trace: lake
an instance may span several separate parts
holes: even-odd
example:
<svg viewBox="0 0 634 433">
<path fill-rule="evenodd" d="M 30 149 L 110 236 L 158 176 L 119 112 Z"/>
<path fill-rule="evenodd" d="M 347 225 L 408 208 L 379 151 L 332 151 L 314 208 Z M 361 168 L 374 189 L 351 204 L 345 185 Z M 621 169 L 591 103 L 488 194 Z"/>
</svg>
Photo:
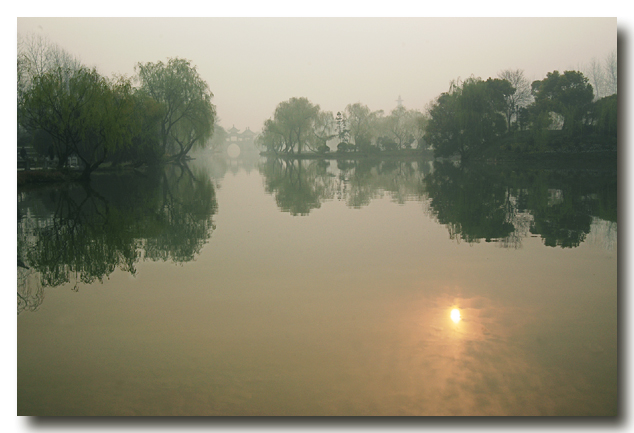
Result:
<svg viewBox="0 0 634 433">
<path fill-rule="evenodd" d="M 486 164 L 462 167 L 450 161 L 416 160 L 295 160 L 258 157 L 222 158 L 203 152 L 187 165 L 136 173 L 95 174 L 89 186 L 79 184 L 19 189 L 18 196 L 17 408 L 20 415 L 616 415 L 618 403 L 617 350 L 617 163 L 596 169 L 529 167 Z"/>
</svg>

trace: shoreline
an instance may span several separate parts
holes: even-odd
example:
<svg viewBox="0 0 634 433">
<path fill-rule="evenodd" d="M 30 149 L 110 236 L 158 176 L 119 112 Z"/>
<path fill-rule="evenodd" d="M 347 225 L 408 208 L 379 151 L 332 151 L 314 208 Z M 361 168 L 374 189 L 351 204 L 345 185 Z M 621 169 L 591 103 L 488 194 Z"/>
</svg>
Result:
<svg viewBox="0 0 634 433">
<path fill-rule="evenodd" d="M 469 162 L 494 162 L 498 163 L 531 162 L 549 162 L 586 161 L 599 159 L 604 160 L 617 158 L 617 150 L 596 150 L 598 151 L 576 152 L 553 152 L 525 153 L 519 154 L 511 152 L 501 152 L 497 155 L 492 156 L 484 155 L 470 158 Z M 435 157 L 431 151 L 414 151 L 380 152 L 345 152 L 347 153 L 334 152 L 322 154 L 314 153 L 290 154 L 286 153 L 260 152 L 259 155 L 263 157 L 269 157 L 283 159 L 313 159 L 336 160 L 375 159 L 413 159 L 413 158 L 430 160 L 459 160 L 459 157 Z"/>
<path fill-rule="evenodd" d="M 575 164 L 578 169 L 595 169 L 616 168 L 617 160 L 617 151 L 597 151 L 593 152 L 577 152 L 573 153 L 555 152 L 550 152 L 515 155 L 508 153 L 503 153 L 495 157 L 482 157 L 470 159 L 469 164 L 503 165 L 510 165 L 521 164 L 526 167 L 538 165 L 544 168 L 550 168 L 554 166 Z M 435 158 L 432 152 L 413 150 L 411 151 L 367 153 L 364 152 L 342 153 L 333 152 L 326 154 L 307 153 L 301 154 L 278 154 L 267 152 L 259 152 L 260 157 L 285 159 L 308 160 L 421 160 L 456 161 L 460 159 L 450 158 Z M 60 184 L 79 181 L 80 172 L 73 170 L 43 169 L 17 170 L 17 187 Z M 96 169 L 95 174 L 117 171 L 138 170 L 131 167 L 120 167 L 115 169 L 107 167 Z"/>
</svg>

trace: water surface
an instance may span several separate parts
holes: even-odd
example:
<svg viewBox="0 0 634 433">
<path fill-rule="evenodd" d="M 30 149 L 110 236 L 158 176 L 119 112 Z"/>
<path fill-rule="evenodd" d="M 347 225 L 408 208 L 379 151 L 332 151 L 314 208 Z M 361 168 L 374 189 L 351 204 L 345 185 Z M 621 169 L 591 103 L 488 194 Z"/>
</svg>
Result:
<svg viewBox="0 0 634 433">
<path fill-rule="evenodd" d="M 97 175 L 89 187 L 43 188 L 18 191 L 18 415 L 616 415 L 617 406 L 617 239 L 615 170 L 529 169 L 489 166 L 466 169 L 453 164 L 428 161 L 334 161 L 243 159 L 217 160 L 203 154 L 190 165 L 142 175 Z"/>
</svg>

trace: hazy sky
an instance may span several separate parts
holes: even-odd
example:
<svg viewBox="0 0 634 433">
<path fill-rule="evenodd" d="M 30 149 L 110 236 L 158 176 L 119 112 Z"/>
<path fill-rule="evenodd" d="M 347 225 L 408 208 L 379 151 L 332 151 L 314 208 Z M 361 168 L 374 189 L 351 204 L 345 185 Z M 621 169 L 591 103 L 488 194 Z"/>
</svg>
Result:
<svg viewBox="0 0 634 433">
<path fill-rule="evenodd" d="M 354 102 L 362 102 L 374 110 L 382 109 L 388 112 L 396 106 L 396 99 L 401 96 L 406 107 L 424 110 L 427 104 L 448 88 L 450 80 L 475 75 L 483 78 L 494 77 L 504 68 L 523 69 L 528 80 L 543 79 L 548 71 L 577 68 L 595 57 L 601 60 L 617 46 L 616 18 L 17 18 L 17 29 L 19 34 L 40 33 L 107 77 L 117 73 L 133 75 L 136 62 L 154 62 L 172 57 L 190 59 L 212 90 L 221 125 L 259 131 L 265 119 L 271 117 L 277 104 L 292 97 L 305 96 L 323 109 L 335 112 Z"/>
</svg>

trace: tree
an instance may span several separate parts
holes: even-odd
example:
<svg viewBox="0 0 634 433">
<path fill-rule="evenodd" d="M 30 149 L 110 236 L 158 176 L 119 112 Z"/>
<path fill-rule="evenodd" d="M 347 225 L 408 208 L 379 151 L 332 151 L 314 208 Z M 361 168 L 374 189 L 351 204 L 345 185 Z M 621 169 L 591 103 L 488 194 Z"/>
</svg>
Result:
<svg viewBox="0 0 634 433">
<path fill-rule="evenodd" d="M 430 118 L 425 136 L 426 141 L 432 145 L 437 156 L 451 156 L 458 153 L 464 161 L 474 154 L 481 151 L 505 130 L 505 119 L 500 112 L 504 110 L 505 102 L 505 97 L 515 91 L 508 81 L 488 78 L 487 82 L 473 76 L 461 83 L 452 82 L 449 92 L 443 93 L 428 109 Z"/>
<path fill-rule="evenodd" d="M 326 142 L 338 136 L 336 129 L 335 119 L 332 112 L 326 111 L 321 111 L 316 115 L 313 131 L 313 149 L 319 152 L 327 152 L 329 149 Z"/>
<path fill-rule="evenodd" d="M 359 150 L 359 141 L 369 142 L 372 135 L 373 124 L 377 114 L 372 112 L 367 105 L 359 103 L 347 104 L 345 111 L 347 124 L 351 138 L 355 145 L 357 145 L 356 150 Z"/>
<path fill-rule="evenodd" d="M 530 83 L 524 75 L 524 71 L 520 69 L 515 70 L 507 69 L 498 74 L 499 78 L 508 82 L 515 90 L 515 91 L 505 96 L 505 106 L 504 115 L 506 116 L 507 124 L 507 130 L 511 132 L 511 124 L 514 118 L 517 123 L 520 109 L 529 105 L 532 101 L 531 88 Z"/>
<path fill-rule="evenodd" d="M 194 147 L 202 147 L 213 134 L 214 122 L 216 111 L 215 106 L 210 102 L 213 96 L 208 86 L 188 60 L 176 58 L 170 58 L 167 63 L 160 62 L 154 63 L 138 63 L 135 69 L 137 72 L 142 91 L 158 102 L 163 105 L 163 114 L 160 131 L 162 154 L 167 155 L 176 160 L 183 158 Z"/>
<path fill-rule="evenodd" d="M 568 135 L 579 132 L 582 124 L 589 110 L 594 97 L 592 86 L 588 83 L 588 79 L 579 71 L 565 71 L 563 75 L 556 71 L 548 73 L 546 79 L 532 82 L 532 92 L 535 99 L 535 107 L 536 113 L 553 112 L 563 117 L 563 129 Z"/>
<path fill-rule="evenodd" d="M 86 105 L 86 113 L 87 123 L 83 138 L 75 147 L 74 151 L 82 162 L 84 167 L 82 178 L 88 179 L 91 173 L 111 156 L 122 150 L 129 148 L 132 143 L 132 138 L 141 131 L 142 123 L 137 122 L 134 116 L 134 107 L 135 101 L 130 80 L 123 77 L 111 80 L 107 80 L 101 77 L 96 77 L 94 83 L 95 87 L 92 102 Z"/>
<path fill-rule="evenodd" d="M 429 123 L 428 122 L 424 138 L 434 149 L 434 154 L 439 157 L 447 157 L 465 151 L 461 138 L 461 130 L 458 118 L 458 99 L 460 95 L 460 87 L 450 86 L 449 91 L 441 94 L 436 99 L 428 108 Z"/>
<path fill-rule="evenodd" d="M 256 140 L 257 144 L 265 149 L 269 152 L 278 153 L 283 150 L 286 142 L 286 138 L 279 126 L 273 119 L 267 119 L 264 123 L 262 131 L 258 136 Z"/>
<path fill-rule="evenodd" d="M 588 79 L 594 90 L 595 101 L 613 94 L 617 93 L 617 55 L 616 51 L 612 51 L 601 61 L 593 57 L 589 63 L 581 68 L 584 74 Z"/>
<path fill-rule="evenodd" d="M 478 78 L 468 78 L 463 84 L 462 91 L 459 100 L 459 117 L 463 133 L 463 137 L 468 153 L 475 149 L 480 148 L 504 131 L 504 120 L 500 113 L 504 108 L 505 103 L 504 98 L 514 90 L 508 81 L 490 78 L 485 82 Z"/>
<path fill-rule="evenodd" d="M 17 40 L 17 119 L 18 141 L 30 141 L 34 144 L 41 144 L 41 147 L 45 147 L 44 151 L 48 150 L 50 138 L 46 133 L 40 130 L 34 130 L 29 134 L 24 131 L 24 122 L 21 117 L 23 113 L 21 110 L 26 92 L 32 89 L 35 78 L 39 77 L 48 72 L 61 68 L 62 70 L 75 71 L 81 67 L 80 61 L 41 35 L 31 33 L 24 36 L 18 33 Z"/>
<path fill-rule="evenodd" d="M 141 90 L 137 89 L 132 93 L 133 101 L 132 122 L 136 125 L 135 132 L 132 137 L 132 145 L 127 149 L 120 149 L 115 157 L 121 160 L 129 160 L 133 162 L 135 166 L 139 166 L 145 163 L 155 164 L 160 160 L 162 155 L 161 146 L 161 138 L 160 134 L 163 116 L 163 106 Z"/>
<path fill-rule="evenodd" d="M 214 131 L 213 135 L 210 140 L 208 146 L 210 148 L 214 151 L 218 151 L 226 145 L 227 132 L 218 122 L 218 118 L 216 118 L 214 127 Z"/>
<path fill-rule="evenodd" d="M 389 116 L 382 119 L 384 138 L 383 142 L 386 149 L 385 143 L 394 143 L 394 147 L 398 149 L 410 148 L 415 141 L 421 137 L 420 128 L 423 117 L 421 113 L 415 110 L 409 110 L 401 105 L 392 110 Z"/>
<path fill-rule="evenodd" d="M 56 69 L 61 68 L 65 70 L 78 70 L 82 66 L 80 61 L 64 50 L 41 35 L 35 34 L 28 34 L 25 36 L 18 34 L 17 42 L 17 80 L 18 100 L 33 84 L 34 78 Z"/>
<path fill-rule="evenodd" d="M 421 151 L 426 148 L 426 143 L 424 139 L 424 135 L 429 121 L 428 117 L 423 114 L 424 113 L 417 112 L 414 120 L 415 124 L 414 132 L 417 143 L 417 147 Z"/>
<path fill-rule="evenodd" d="M 33 83 L 24 94 L 20 109 L 22 125 L 29 130 L 43 130 L 52 137 L 55 153 L 58 158 L 58 168 L 62 168 L 69 155 L 77 149 L 88 129 L 89 117 L 89 107 L 99 90 L 99 83 L 101 79 L 95 71 L 84 68 L 77 70 L 64 69 L 60 67 L 37 76 L 33 77 Z"/>
<path fill-rule="evenodd" d="M 130 81 L 123 78 L 109 81 L 99 75 L 95 69 L 80 68 L 76 70 L 64 69 L 60 67 L 33 78 L 33 83 L 23 96 L 21 111 L 21 119 L 26 128 L 34 131 L 41 130 L 50 136 L 55 153 L 58 158 L 58 168 L 62 168 L 68 157 L 73 153 L 82 161 L 84 168 L 81 178 L 87 180 L 92 172 L 103 163 L 110 154 L 130 144 L 136 128 L 132 114 L 133 106 Z"/>
<path fill-rule="evenodd" d="M 618 69 L 617 54 L 616 50 L 610 53 L 605 59 L 604 64 L 606 88 L 605 96 L 616 94 L 618 90 Z"/>
<path fill-rule="evenodd" d="M 585 74 L 588 78 L 594 89 L 595 99 L 600 99 L 605 93 L 606 79 L 603 68 L 600 62 L 595 58 L 593 58 L 585 69 Z"/>
<path fill-rule="evenodd" d="M 279 103 L 275 110 L 273 118 L 264 122 L 263 130 L 258 139 L 259 144 L 274 152 L 295 153 L 301 154 L 303 146 L 314 141 L 314 128 L 319 119 L 320 106 L 314 104 L 304 97 L 298 98 L 294 97 L 286 101 Z"/>
<path fill-rule="evenodd" d="M 592 111 L 595 129 L 599 134 L 616 138 L 617 136 L 618 112 L 618 101 L 616 93 L 600 99 L 593 103 Z"/>
</svg>

